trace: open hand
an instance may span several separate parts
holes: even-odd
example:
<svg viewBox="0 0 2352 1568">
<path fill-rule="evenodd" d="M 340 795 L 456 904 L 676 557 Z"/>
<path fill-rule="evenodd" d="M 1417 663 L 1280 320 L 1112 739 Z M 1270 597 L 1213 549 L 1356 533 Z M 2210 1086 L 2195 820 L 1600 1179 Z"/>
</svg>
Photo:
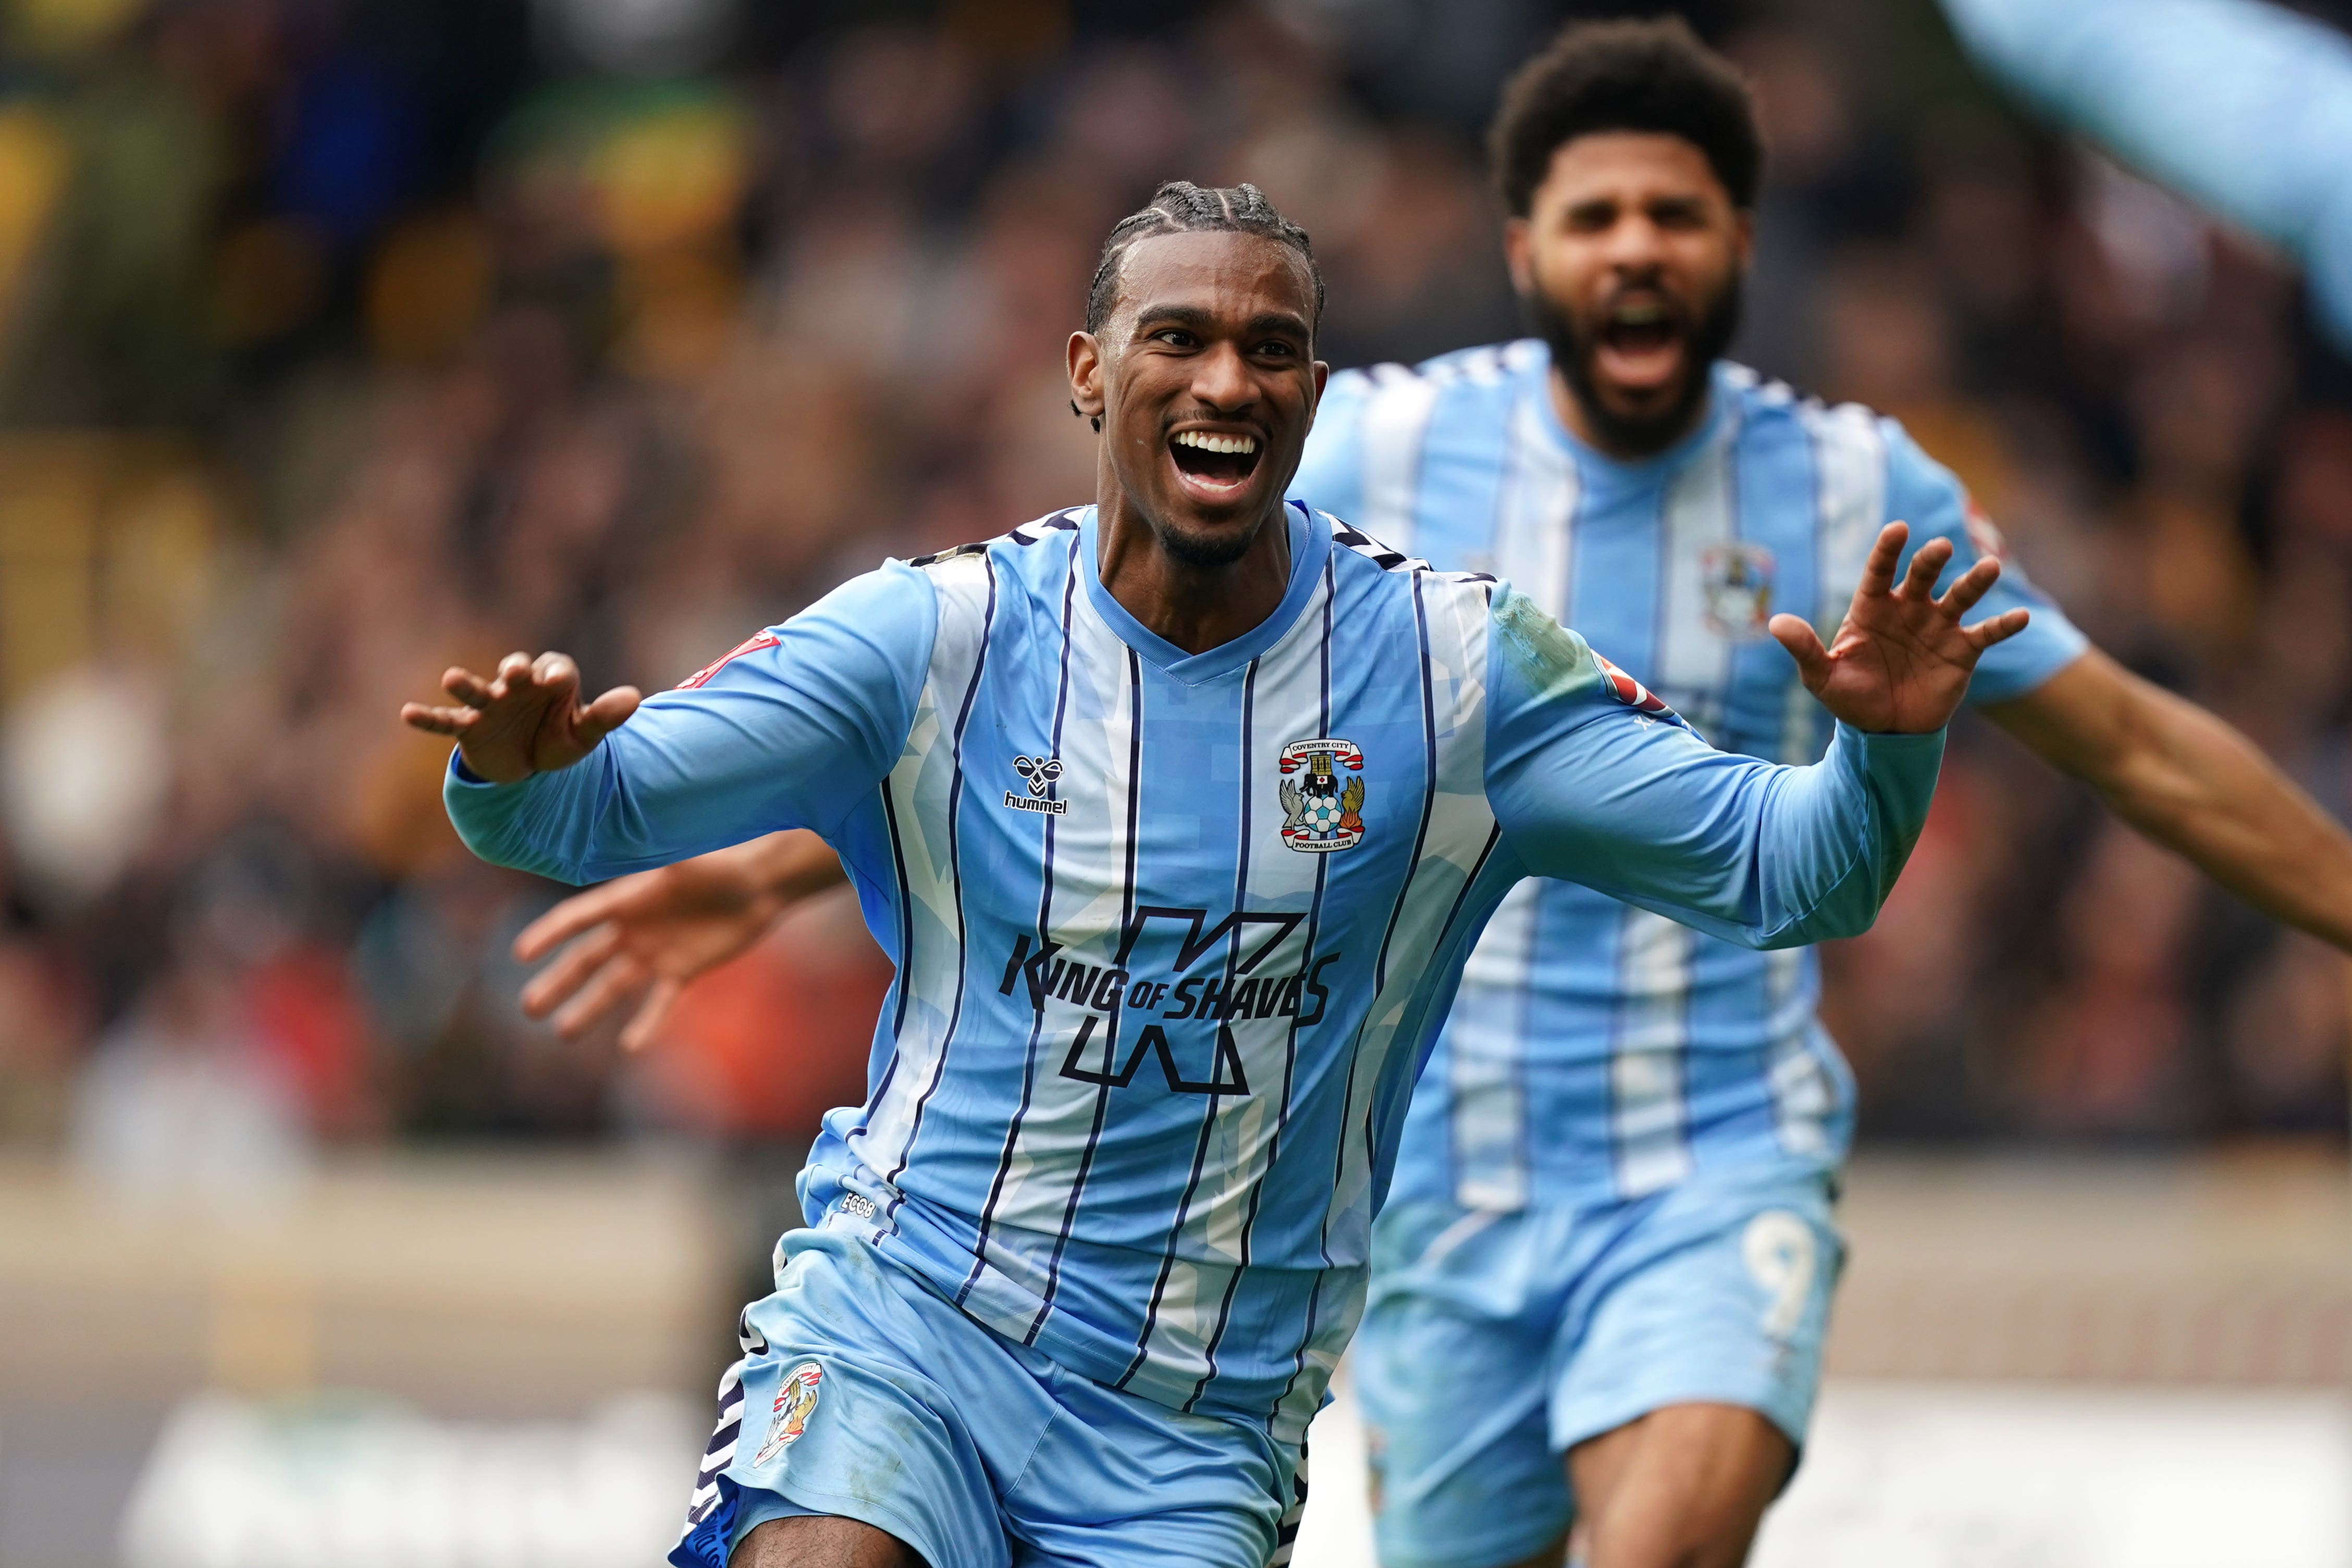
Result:
<svg viewBox="0 0 2352 1568">
<path fill-rule="evenodd" d="M 612 1009 L 641 998 L 619 1040 L 625 1050 L 639 1051 L 655 1040 L 673 1004 L 690 981 L 752 946 L 792 904 L 845 880 L 834 852 L 813 832 L 782 833 L 626 877 L 569 898 L 528 926 L 513 944 L 517 959 L 532 963 L 568 941 L 572 946 L 525 986 L 521 1000 L 527 1015 L 541 1019 L 552 1012 L 558 1032 L 574 1039 Z"/>
<path fill-rule="evenodd" d="M 1899 520 L 1885 527 L 1869 554 L 1861 582 L 1833 642 L 1825 649 L 1811 625 L 1793 613 L 1776 614 L 1768 628 L 1796 661 L 1803 685 L 1836 718 L 1868 733 L 1929 733 L 1944 726 L 1959 706 L 1981 652 L 2025 629 L 2030 614 L 2015 608 L 1969 627 L 1959 618 L 1982 598 L 2000 574 L 1998 561 L 1989 557 L 1979 560 L 1938 599 L 1933 586 L 1953 554 L 1951 542 L 1938 537 L 1919 547 L 1899 585 L 1894 574 L 1909 531 Z"/>
<path fill-rule="evenodd" d="M 445 707 L 410 702 L 402 707 L 403 721 L 420 730 L 454 737 L 467 768 L 491 783 L 509 783 L 576 763 L 632 715 L 642 699 L 635 687 L 615 687 L 583 706 L 578 667 L 566 654 L 547 652 L 535 660 L 520 652 L 506 656 L 489 681 L 454 665 L 444 674 L 443 687 L 463 706 Z"/>
</svg>

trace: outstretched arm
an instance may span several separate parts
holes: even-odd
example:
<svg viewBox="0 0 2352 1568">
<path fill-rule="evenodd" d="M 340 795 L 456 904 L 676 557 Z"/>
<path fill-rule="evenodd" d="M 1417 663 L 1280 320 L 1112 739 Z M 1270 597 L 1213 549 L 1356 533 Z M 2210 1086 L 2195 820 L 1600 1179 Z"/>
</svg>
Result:
<svg viewBox="0 0 2352 1568">
<path fill-rule="evenodd" d="M 535 773 L 558 770 L 581 761 L 610 733 L 634 715 L 642 699 L 635 686 L 615 687 L 583 704 L 579 671 L 572 659 L 559 653 L 545 653 L 535 659 L 521 652 L 508 654 L 489 679 L 455 665 L 444 673 L 443 687 L 457 703 L 446 707 L 410 702 L 400 710 L 404 723 L 425 732 L 455 737 L 463 763 L 478 781 L 495 784 L 517 783 Z"/>
<path fill-rule="evenodd" d="M 1979 654 L 2026 623 L 2021 609 L 1966 627 L 1960 618 L 1999 574 L 1997 562 L 1980 561 L 1938 598 L 1932 586 L 1952 552 L 1947 539 L 1923 545 L 1899 583 L 1894 572 L 1908 531 L 1897 523 L 1882 531 L 1845 621 L 1826 648 L 1805 622 L 1783 615 L 1772 628 L 1798 660 L 1805 684 L 1841 722 L 1828 755 L 1812 768 L 1780 767 L 1714 750 L 1643 689 L 1514 592 L 1497 601 L 1488 793 L 1507 845 L 1529 873 L 1571 880 L 1748 946 L 1791 946 L 1866 929 L 1900 871 L 1925 818 L 1941 754 L 1942 727 L 1961 699 Z"/>
<path fill-rule="evenodd" d="M 852 580 L 789 622 L 752 638 L 683 687 L 643 701 L 625 689 L 582 705 L 577 672 L 562 655 L 508 659 L 490 681 L 455 670 L 446 683 L 461 707 L 404 709 L 412 726 L 457 737 L 459 748 L 444 795 L 459 836 L 482 858 L 574 883 L 601 881 L 688 858 L 788 827 L 836 828 L 897 760 L 912 723 L 937 626 L 937 601 L 926 574 L 897 564 Z"/>
<path fill-rule="evenodd" d="M 2322 316 L 2342 343 L 2352 344 L 2352 165 L 2343 152 L 2352 141 L 2352 42 L 2344 33 L 2280 5 L 2231 0 L 1943 0 L 1955 32 L 1988 71 L 2060 120 L 2190 201 L 2250 230 L 2305 262 Z"/>
<path fill-rule="evenodd" d="M 537 1019 L 553 1013 L 555 1027 L 572 1039 L 615 1008 L 642 998 L 619 1039 L 625 1050 L 641 1050 L 655 1040 L 670 1009 L 688 983 L 751 948 L 795 904 L 846 882 L 842 863 L 830 846 L 812 831 L 780 832 L 652 871 L 637 873 L 564 900 L 525 929 L 513 945 L 519 961 L 534 962 L 569 942 L 561 957 L 532 977 L 521 994 L 525 1012 Z"/>
<path fill-rule="evenodd" d="M 2189 860 L 2227 888 L 2280 920 L 2352 951 L 2352 838 L 2236 729 L 2210 712 L 2148 683 L 2094 650 L 2022 698 L 1987 706 L 1981 711 L 2055 767 L 2088 783 L 2116 815 L 2146 835 Z"/>
</svg>

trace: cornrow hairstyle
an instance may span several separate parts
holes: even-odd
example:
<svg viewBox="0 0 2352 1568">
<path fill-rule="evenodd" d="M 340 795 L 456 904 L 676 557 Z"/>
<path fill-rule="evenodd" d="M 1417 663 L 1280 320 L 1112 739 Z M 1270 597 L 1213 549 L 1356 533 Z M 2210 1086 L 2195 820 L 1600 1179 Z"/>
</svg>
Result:
<svg viewBox="0 0 2352 1568">
<path fill-rule="evenodd" d="M 1123 256 L 1138 241 L 1160 235 L 1189 232 L 1229 232 L 1253 234 L 1272 240 L 1295 251 L 1305 264 L 1314 285 L 1314 322 L 1318 325 L 1325 300 L 1325 285 L 1307 232 L 1282 215 L 1255 184 L 1244 183 L 1232 187 L 1202 187 L 1181 180 L 1161 183 L 1146 207 L 1120 220 L 1108 235 L 1090 285 L 1086 313 L 1086 330 L 1098 334 L 1113 312 Z"/>
<path fill-rule="evenodd" d="M 1738 209 L 1753 209 L 1761 178 L 1762 149 L 1748 84 L 1730 62 L 1704 45 L 1681 18 L 1572 23 L 1507 82 L 1489 138 L 1490 161 L 1498 194 L 1510 215 L 1525 217 L 1559 148 L 1582 135 L 1609 131 L 1659 132 L 1681 137 L 1700 150 Z"/>
</svg>

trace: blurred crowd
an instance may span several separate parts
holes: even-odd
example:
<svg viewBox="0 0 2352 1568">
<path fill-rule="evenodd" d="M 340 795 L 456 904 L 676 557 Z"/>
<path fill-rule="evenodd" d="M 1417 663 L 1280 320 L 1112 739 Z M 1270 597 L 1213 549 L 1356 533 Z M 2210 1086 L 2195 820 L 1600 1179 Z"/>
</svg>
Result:
<svg viewBox="0 0 2352 1568">
<path fill-rule="evenodd" d="M 13 0 L 0 83 L 0 1145 L 64 1149 L 134 1185 L 257 1179 L 335 1143 L 685 1129 L 740 1138 L 798 1134 L 857 1085 L 885 966 L 842 906 L 811 910 L 688 999 L 663 1050 L 623 1060 L 606 1037 L 568 1045 L 520 1016 L 509 941 L 561 891 L 471 860 L 437 803 L 446 747 L 395 723 L 447 665 L 556 646 L 603 684 L 663 686 L 877 560 L 981 538 L 1092 491 L 1092 438 L 1066 408 L 1061 358 L 1103 232 L 1165 177 L 1255 182 L 1311 232 L 1331 287 L 1322 353 L 1337 366 L 1414 358 L 1517 332 L 1476 143 L 1497 80 L 1574 7 L 1522 0 L 1277 0 L 1188 7 L 1038 0 L 762 8 L 732 0 Z M 1754 77 L 1771 157 L 1741 356 L 1809 391 L 1894 413 L 1968 481 L 2038 579 L 2115 654 L 2242 725 L 2340 815 L 2352 813 L 2352 382 L 2305 327 L 2293 276 L 2128 174 L 2009 115 L 1967 71 L 1927 0 L 1685 7 Z M 2168 1138 L 2343 1128 L 2352 987 L 2335 956 L 2251 916 L 1980 724 L 1958 735 L 1931 829 L 1877 932 L 1833 954 L 1832 1022 L 1864 1081 L 1866 1135 Z"/>
</svg>

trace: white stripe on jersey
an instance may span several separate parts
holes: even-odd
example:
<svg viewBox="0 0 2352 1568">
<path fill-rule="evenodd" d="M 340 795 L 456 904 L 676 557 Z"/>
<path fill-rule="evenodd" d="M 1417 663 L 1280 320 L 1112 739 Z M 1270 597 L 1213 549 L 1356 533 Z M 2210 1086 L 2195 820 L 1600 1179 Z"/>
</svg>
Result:
<svg viewBox="0 0 2352 1568">
<path fill-rule="evenodd" d="M 1466 964 L 1457 1001 L 1455 1042 L 1448 1061 L 1459 1200 L 1468 1207 L 1515 1209 L 1528 1202 L 1531 1179 L 1524 1134 L 1524 1016 L 1536 958 L 1535 941 L 1542 883 L 1533 878 L 1513 886 L 1480 936 Z M 1581 483 L 1573 463 L 1548 429 L 1542 382 L 1527 388 L 1512 405 L 1491 568 L 1547 612 L 1566 622 L 1572 569 L 1573 525 Z M 1473 1031 L 1465 1026 L 1474 1016 L 1490 1027 L 1475 1030 L 1478 1049 L 1464 1050 Z"/>
<path fill-rule="evenodd" d="M 1148 1321 L 1146 1354 L 1167 1366 L 1192 1366 L 1205 1377 L 1228 1305 L 1232 1270 L 1196 1262 L 1213 1257 L 1237 1267 L 1249 1260 L 1249 1229 L 1256 1217 L 1258 1193 L 1290 1110 L 1297 1022 L 1278 1017 L 1235 1018 L 1227 1024 L 1250 1085 L 1282 1085 L 1279 1095 L 1207 1096 L 1201 1138 L 1186 1151 L 1194 1162 Z M 1257 716 L 1320 711 L 1328 725 L 1327 643 L 1335 576 L 1328 560 L 1325 572 L 1293 625 L 1248 673 L 1244 737 L 1235 778 L 1209 779 L 1241 792 L 1235 911 L 1294 908 L 1303 900 L 1316 903 L 1328 871 L 1328 856 L 1297 854 L 1265 827 L 1280 806 L 1268 787 L 1281 747 L 1295 737 L 1278 731 Z M 1305 969 L 1313 936 L 1310 919 L 1268 947 L 1246 927 L 1235 927 L 1225 950 L 1233 977 L 1248 957 L 1255 971 L 1279 974 Z M 1223 1180 L 1205 1193 L 1198 1185 L 1203 1166 L 1223 1169 Z"/>
<path fill-rule="evenodd" d="M 960 768 L 960 724 L 982 668 L 996 587 L 992 566 L 983 553 L 944 559 L 929 568 L 939 604 L 938 628 L 929 672 L 912 727 L 883 792 L 902 894 L 902 957 L 897 991 L 888 1003 L 894 1016 L 893 1054 L 874 1102 L 849 1141 L 866 1165 L 893 1182 L 905 1167 L 926 1102 L 942 1067 L 942 1047 L 953 1019 L 936 998 L 961 997 L 964 926 L 953 845 Z"/>
<path fill-rule="evenodd" d="M 1810 439 L 1815 475 L 1819 522 L 1816 537 L 1815 628 L 1825 643 L 1833 639 L 1859 581 L 1871 547 L 1884 521 L 1887 489 L 1887 450 L 1875 416 L 1867 408 L 1853 403 L 1826 407 L 1809 400 L 1798 405 L 1798 415 Z M 1822 713 L 1801 682 L 1790 682 L 1782 728 L 1784 761 L 1809 762 L 1819 754 Z"/>
<path fill-rule="evenodd" d="M 1443 383 L 1439 378 L 1417 374 L 1394 365 L 1382 365 L 1369 372 L 1373 384 L 1360 419 L 1363 471 L 1362 517 L 1349 519 L 1365 531 L 1412 548 L 1414 537 L 1422 443 Z"/>
<path fill-rule="evenodd" d="M 1011 1124 L 992 1189 L 981 1215 L 982 1267 L 966 1279 L 961 1306 L 988 1274 L 1012 1280 L 1031 1297 L 1041 1297 L 1047 1288 L 1051 1251 L 1024 1252 L 1021 1244 L 1055 1232 L 1060 1208 L 1059 1189 L 1035 1194 L 1029 1180 L 1035 1168 L 1036 1098 L 1040 1086 L 1055 1084 L 1054 1041 L 1043 1039 L 1044 1009 L 1032 1024 L 1023 1099 Z M 1043 739 L 1053 758 L 1075 757 L 1078 751 L 1070 724 L 1075 638 L 1066 634 L 1061 645 L 1053 728 Z M 1056 880 L 1049 872 L 1063 848 L 1062 819 L 1049 816 L 1043 824 L 1038 930 L 1059 941 L 1066 934 L 1056 918 Z M 1059 597 L 1061 622 L 1066 634 L 1074 618 L 1081 556 L 1076 531 L 1065 541 L 1067 553 Z M 1081 662 L 1075 678 L 1086 681 L 1088 674 Z"/>
<path fill-rule="evenodd" d="M 1683 1081 L 1694 932 L 1664 916 L 1629 905 L 1621 925 L 1618 977 L 1622 1009 L 1611 1063 L 1612 1125 L 1619 1192 L 1630 1199 L 1672 1186 L 1687 1175 L 1692 1165 Z"/>
<path fill-rule="evenodd" d="M 1786 1152 L 1803 1158 L 1822 1159 L 1831 1155 L 1828 1120 L 1836 1108 L 1836 1093 L 1829 1072 L 1816 1052 L 1811 996 L 1803 983 L 1806 968 L 1802 949 L 1782 949 L 1764 954 L 1771 1043 L 1767 1071 L 1780 1145 Z"/>
<path fill-rule="evenodd" d="M 1413 573 L 1415 621 L 1425 653 L 1421 702 L 1429 768 L 1413 864 L 1391 908 L 1375 976 L 1376 988 L 1351 1051 L 1333 1194 L 1322 1221 L 1322 1257 L 1344 1268 L 1361 1267 L 1369 1259 L 1373 1162 L 1371 1105 L 1391 1051 L 1415 1043 L 1423 1021 L 1405 1016 L 1415 988 L 1407 962 L 1390 978 L 1389 955 L 1433 951 L 1456 915 L 1500 835 L 1485 792 L 1488 592 L 1474 591 L 1481 575 L 1435 572 L 1419 561 L 1389 567 Z M 1353 1330 L 1351 1314 L 1325 1309 L 1324 1295 L 1339 1275 L 1328 1273 L 1318 1283 L 1307 1336 L 1296 1353 L 1296 1372 L 1271 1426 L 1278 1439 L 1305 1431 Z M 1381 562 L 1397 553 L 1318 513 L 1334 528 L 1337 541 Z"/>
<path fill-rule="evenodd" d="M 1069 616 L 1059 756 L 1065 779 L 1099 779 L 1106 810 L 1055 818 L 1043 930 L 1059 947 L 1057 961 L 1111 968 L 1125 931 L 1132 896 L 1132 821 L 1137 783 L 1136 752 L 1141 719 L 1135 654 L 1098 617 L 1079 612 Z M 1083 1197 L 1083 1180 L 1072 1173 L 1086 1168 L 1108 1088 L 1061 1073 L 1076 1036 L 1056 1030 L 1043 1033 L 1029 1058 L 1028 1109 L 1018 1124 L 992 1225 L 986 1270 L 961 1305 L 1010 1337 L 1025 1341 L 1035 1332 L 1036 1307 L 1005 1322 L 992 1306 L 991 1274 L 1012 1281 L 1029 1301 L 1050 1303 L 1059 1280 L 1053 1242 L 1066 1233 Z M 1113 1012 L 1087 1046 L 1084 1065 L 1092 1069 L 1119 1058 L 1118 1015 Z M 1074 575 L 1084 570 L 1079 535 L 1068 535 L 1066 600 L 1082 593 Z"/>
<path fill-rule="evenodd" d="M 1398 895 L 1375 973 L 1377 989 L 1358 1040 L 1342 1138 L 1342 1157 L 1325 1225 L 1325 1250 L 1336 1262 L 1359 1263 L 1368 1259 L 1372 1163 L 1368 1111 L 1390 1053 L 1401 1041 L 1411 1043 L 1404 1009 L 1413 992 L 1413 964 L 1391 967 L 1390 955 L 1431 952 L 1452 919 L 1467 887 L 1491 850 L 1498 831 L 1485 792 L 1486 690 L 1489 605 L 1486 594 L 1461 591 L 1444 573 L 1415 572 L 1414 614 L 1426 653 L 1422 700 L 1432 768 L 1412 869 Z"/>
<path fill-rule="evenodd" d="M 1574 464 L 1547 428 L 1547 413 L 1537 400 L 1546 394 L 1540 383 L 1527 390 L 1515 402 L 1507 436 L 1507 443 L 1491 568 L 1547 613 L 1566 624 L 1572 561 L 1573 522 L 1580 496 L 1580 478 Z"/>
<path fill-rule="evenodd" d="M 1469 1208 L 1517 1210 L 1529 1202 L 1531 1178 L 1525 1139 L 1524 1045 L 1542 880 L 1531 878 L 1515 883 L 1498 906 L 1466 962 L 1453 1017 L 1447 1069 L 1452 1104 L 1452 1138 L 1458 1202 Z"/>
<path fill-rule="evenodd" d="M 1654 665 L 1658 693 L 1703 735 L 1721 735 L 1733 643 L 1717 628 L 1706 594 L 1709 555 L 1730 545 L 1737 536 L 1733 461 L 1739 425 L 1736 409 L 1726 409 L 1704 451 L 1695 454 L 1668 484 L 1660 506 L 1660 574 L 1663 591 Z"/>
</svg>

